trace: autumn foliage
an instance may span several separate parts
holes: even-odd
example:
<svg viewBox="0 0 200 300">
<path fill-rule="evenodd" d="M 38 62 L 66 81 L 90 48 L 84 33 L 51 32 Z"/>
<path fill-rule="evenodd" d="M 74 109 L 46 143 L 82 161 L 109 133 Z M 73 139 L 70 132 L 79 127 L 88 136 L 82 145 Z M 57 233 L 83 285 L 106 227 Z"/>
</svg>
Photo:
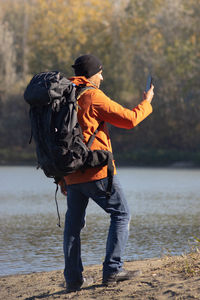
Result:
<svg viewBox="0 0 200 300">
<path fill-rule="evenodd" d="M 155 85 L 155 98 L 153 102 L 154 114 L 131 132 L 111 127 L 110 131 L 112 136 L 113 146 L 116 157 L 123 163 L 131 162 L 140 164 L 147 163 L 153 164 L 157 163 L 161 164 L 184 160 L 199 163 L 200 136 L 200 90 L 199 79 L 200 37 L 199 33 L 200 23 L 200 2 L 193 0 L 148 0 L 80 0 L 0 0 L 0 93 L 1 107 L 0 136 L 1 150 L 0 157 L 5 158 L 5 148 L 24 150 L 27 154 L 26 142 L 29 132 L 27 117 L 27 109 L 23 100 L 23 91 L 28 81 L 34 73 L 47 70 L 60 70 L 70 77 L 73 73 L 71 65 L 77 56 L 87 53 L 92 53 L 100 57 L 103 62 L 104 80 L 102 87 L 106 94 L 116 101 L 131 108 L 141 100 L 148 72 L 153 74 Z"/>
</svg>

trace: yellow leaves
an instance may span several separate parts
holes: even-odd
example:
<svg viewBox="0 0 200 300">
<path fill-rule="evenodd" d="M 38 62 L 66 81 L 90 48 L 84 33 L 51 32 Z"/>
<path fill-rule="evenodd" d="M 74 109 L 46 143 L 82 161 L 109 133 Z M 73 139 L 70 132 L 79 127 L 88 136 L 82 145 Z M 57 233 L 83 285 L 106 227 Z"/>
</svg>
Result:
<svg viewBox="0 0 200 300">
<path fill-rule="evenodd" d="M 38 55 L 42 60 L 42 64 L 48 63 L 48 56 L 54 58 L 54 62 L 52 62 L 52 66 L 55 64 L 64 66 L 65 64 L 69 63 L 70 56 L 75 56 L 80 54 L 83 50 L 86 51 L 86 46 L 84 50 L 84 46 L 92 41 L 96 42 L 95 36 L 101 34 L 106 26 L 106 22 L 108 21 L 110 12 L 109 13 L 110 2 L 105 0 L 98 1 L 96 0 L 78 0 L 74 1 L 70 0 L 61 0 L 57 1 L 53 0 L 35 0 L 32 12 L 33 15 L 31 20 L 28 37 L 29 37 L 29 44 L 32 55 L 31 60 L 34 64 L 38 59 Z"/>
<path fill-rule="evenodd" d="M 157 55 L 162 54 L 163 54 L 164 42 L 162 34 L 159 31 L 155 30 L 153 31 L 155 32 L 151 32 L 151 39 L 152 51 L 153 49 L 154 53 L 157 53 Z"/>
<path fill-rule="evenodd" d="M 190 38 L 191 44 L 194 46 L 196 44 L 197 40 L 196 36 L 194 33 Z"/>
</svg>

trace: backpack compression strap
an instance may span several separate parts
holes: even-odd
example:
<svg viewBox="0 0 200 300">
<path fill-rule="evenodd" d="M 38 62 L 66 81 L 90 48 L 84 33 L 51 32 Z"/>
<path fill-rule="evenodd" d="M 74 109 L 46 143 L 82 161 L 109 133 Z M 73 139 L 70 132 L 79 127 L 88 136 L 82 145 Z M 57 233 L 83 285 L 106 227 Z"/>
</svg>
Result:
<svg viewBox="0 0 200 300">
<path fill-rule="evenodd" d="M 112 187 L 114 172 L 113 160 L 113 156 L 111 152 L 108 152 L 108 158 L 107 171 L 108 183 L 106 193 L 106 197 L 108 200 L 111 196 Z"/>
</svg>

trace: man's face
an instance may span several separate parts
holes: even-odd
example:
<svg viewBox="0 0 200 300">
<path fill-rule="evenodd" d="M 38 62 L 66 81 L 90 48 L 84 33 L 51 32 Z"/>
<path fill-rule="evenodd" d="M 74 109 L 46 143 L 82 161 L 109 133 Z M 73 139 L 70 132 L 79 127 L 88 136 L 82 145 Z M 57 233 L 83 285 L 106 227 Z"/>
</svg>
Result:
<svg viewBox="0 0 200 300">
<path fill-rule="evenodd" d="M 103 81 L 102 69 L 101 71 L 97 73 L 88 79 L 92 82 L 90 83 L 92 83 L 99 88 L 101 83 L 101 81 Z"/>
</svg>

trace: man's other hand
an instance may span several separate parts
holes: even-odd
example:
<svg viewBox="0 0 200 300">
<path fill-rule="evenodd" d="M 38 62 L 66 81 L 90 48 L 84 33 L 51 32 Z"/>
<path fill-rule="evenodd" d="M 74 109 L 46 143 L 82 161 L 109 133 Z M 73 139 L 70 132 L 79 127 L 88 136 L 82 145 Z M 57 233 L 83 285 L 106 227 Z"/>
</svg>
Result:
<svg viewBox="0 0 200 300">
<path fill-rule="evenodd" d="M 66 184 L 63 178 L 59 183 L 60 187 L 60 189 L 61 193 L 65 196 L 67 196 L 67 193 Z"/>
</svg>

